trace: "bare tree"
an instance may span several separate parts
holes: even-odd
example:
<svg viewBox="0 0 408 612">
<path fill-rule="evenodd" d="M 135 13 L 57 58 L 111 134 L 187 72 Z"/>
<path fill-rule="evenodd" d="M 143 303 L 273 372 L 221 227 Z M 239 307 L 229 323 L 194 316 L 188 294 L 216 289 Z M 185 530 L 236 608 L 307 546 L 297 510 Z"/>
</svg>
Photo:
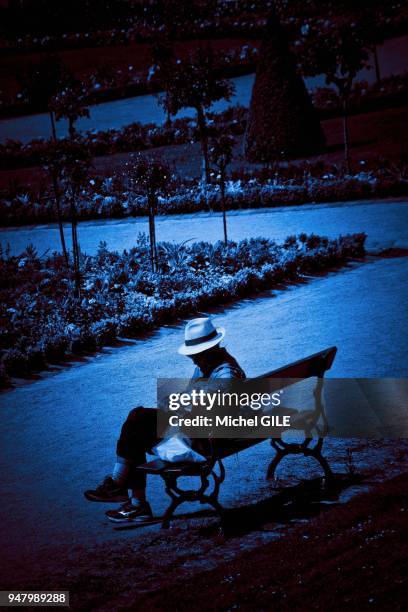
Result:
<svg viewBox="0 0 408 612">
<path fill-rule="evenodd" d="M 61 207 L 61 197 L 60 182 L 62 178 L 64 169 L 64 151 L 65 143 L 53 139 L 53 143 L 49 145 L 47 154 L 43 157 L 43 168 L 48 174 L 51 180 L 54 196 L 54 200 L 56 208 L 59 232 L 62 250 L 65 262 L 68 268 L 69 260 L 66 244 L 63 225 L 63 221 Z"/>
<path fill-rule="evenodd" d="M 75 290 L 76 297 L 80 299 L 81 289 L 80 248 L 78 239 L 77 228 L 78 219 L 77 216 L 77 200 L 80 192 L 88 175 L 91 162 L 91 158 L 88 150 L 80 140 L 70 140 L 69 143 L 65 142 L 64 150 L 60 162 L 62 167 L 61 178 L 64 185 L 67 196 L 69 200 L 71 220 L 72 244 Z"/>
<path fill-rule="evenodd" d="M 221 202 L 223 218 L 224 241 L 226 245 L 228 240 L 227 233 L 227 228 L 226 207 L 225 194 L 226 174 L 227 166 L 231 163 L 233 154 L 233 148 L 236 140 L 231 136 L 226 134 L 221 134 L 221 135 L 212 139 L 210 143 L 210 158 L 212 162 L 216 167 L 218 172 L 218 177 L 220 186 Z"/>
<path fill-rule="evenodd" d="M 134 167 L 136 184 L 139 185 L 142 191 L 147 197 L 149 225 L 150 255 L 152 273 L 158 271 L 158 259 L 156 239 L 155 217 L 157 213 L 157 203 L 158 195 L 163 192 L 170 179 L 170 173 L 168 167 L 159 160 L 143 157 L 139 157 Z"/>
</svg>

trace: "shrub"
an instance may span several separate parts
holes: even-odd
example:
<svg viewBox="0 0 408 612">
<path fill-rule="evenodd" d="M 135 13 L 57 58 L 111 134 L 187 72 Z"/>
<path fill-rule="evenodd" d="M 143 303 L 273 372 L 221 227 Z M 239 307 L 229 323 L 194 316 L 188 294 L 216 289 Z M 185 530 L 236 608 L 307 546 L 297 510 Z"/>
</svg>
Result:
<svg viewBox="0 0 408 612">
<path fill-rule="evenodd" d="M 6 371 L 6 369 L 3 363 L 1 361 L 0 363 L 0 389 L 3 388 L 8 387 L 10 384 L 10 379 Z"/>
<path fill-rule="evenodd" d="M 65 358 L 68 347 L 68 338 L 61 336 L 47 336 L 43 341 L 43 351 L 46 361 L 52 364 L 61 362 Z"/>
<path fill-rule="evenodd" d="M 97 344 L 95 334 L 90 331 L 85 330 L 80 333 L 78 337 L 74 338 L 71 342 L 70 349 L 73 354 L 80 354 L 88 352 L 92 352 L 96 350 Z"/>
<path fill-rule="evenodd" d="M 43 370 L 46 366 L 46 359 L 43 351 L 40 347 L 36 346 L 29 346 L 27 350 L 28 368 L 29 370 L 34 372 Z"/>
<path fill-rule="evenodd" d="M 22 351 L 18 349 L 11 348 L 5 352 L 2 357 L 2 364 L 7 374 L 17 377 L 22 377 L 28 374 L 29 370 L 29 366 L 28 357 Z"/>
</svg>

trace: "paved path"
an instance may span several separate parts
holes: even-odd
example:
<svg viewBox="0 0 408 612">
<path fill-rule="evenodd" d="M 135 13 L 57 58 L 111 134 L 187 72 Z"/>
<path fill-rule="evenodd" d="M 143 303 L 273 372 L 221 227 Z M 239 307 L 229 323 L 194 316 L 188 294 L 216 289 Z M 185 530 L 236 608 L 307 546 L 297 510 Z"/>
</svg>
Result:
<svg viewBox="0 0 408 612">
<path fill-rule="evenodd" d="M 237 211 L 228 211 L 228 236 L 234 240 L 262 236 L 281 242 L 289 235 L 303 232 L 336 237 L 341 234 L 365 231 L 368 235 L 367 248 L 375 251 L 391 247 L 408 247 L 408 202 L 401 199 L 324 204 Z M 84 253 L 94 254 L 100 241 L 105 241 L 109 249 L 121 251 L 134 246 L 139 232 L 148 233 L 148 223 L 145 217 L 116 220 L 81 222 L 78 229 L 81 248 Z M 159 241 L 172 241 L 180 243 L 188 239 L 195 241 L 205 240 L 214 242 L 223 239 L 222 218 L 220 213 L 199 213 L 192 215 L 163 216 L 157 218 L 157 237 Z M 37 226 L 14 228 L 0 228 L 0 243 L 4 246 L 9 243 L 13 254 L 21 253 L 29 243 L 33 244 L 41 256 L 46 250 L 60 250 L 59 233 L 56 225 Z M 67 226 L 66 231 L 67 242 L 70 246 L 70 232 Z"/>
<path fill-rule="evenodd" d="M 192 364 L 175 353 L 182 335 L 182 324 L 163 328 L 146 339 L 125 347 L 106 350 L 86 363 L 81 363 L 0 395 L 0 424 L 2 520 L 0 526 L 3 562 L 14 555 L 28 555 L 56 542 L 70 545 L 107 541 L 113 538 L 136 537 L 135 532 L 115 533 L 103 518 L 104 506 L 88 503 L 82 498 L 82 490 L 98 481 L 110 468 L 113 458 L 114 443 L 121 423 L 130 408 L 138 404 L 155 405 L 155 376 L 189 376 Z M 227 329 L 226 343 L 231 352 L 239 358 L 248 375 L 255 375 L 331 345 L 338 345 L 339 351 L 331 375 L 340 377 L 407 376 L 406 341 L 402 331 L 406 326 L 408 258 L 378 260 L 348 268 L 255 300 L 248 299 L 218 312 L 217 321 Z M 264 481 L 264 470 L 271 452 L 264 443 L 247 452 L 247 461 L 233 457 L 227 461 L 227 468 L 233 466 L 223 493 L 223 504 L 234 504 L 238 498 L 267 494 L 269 484 Z M 155 512 L 162 512 L 165 503 L 160 483 L 154 481 L 149 487 Z M 346 455 L 344 442 L 336 454 L 336 443 L 330 442 L 335 461 Z M 294 467 L 289 462 L 282 476 Z"/>
</svg>

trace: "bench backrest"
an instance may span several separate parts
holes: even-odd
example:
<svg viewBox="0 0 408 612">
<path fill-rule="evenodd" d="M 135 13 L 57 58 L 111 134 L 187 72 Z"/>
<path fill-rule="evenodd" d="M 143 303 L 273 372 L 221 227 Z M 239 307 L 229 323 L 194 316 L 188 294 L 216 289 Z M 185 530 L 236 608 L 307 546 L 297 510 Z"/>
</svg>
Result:
<svg viewBox="0 0 408 612">
<path fill-rule="evenodd" d="M 331 368 L 337 351 L 336 347 L 329 348 L 288 365 L 269 372 L 258 377 L 260 379 L 276 379 L 276 388 L 280 388 L 291 385 L 294 381 L 293 379 L 304 379 L 312 377 L 323 378 L 325 372 Z M 233 439 L 224 441 L 222 450 L 219 449 L 214 455 L 223 458 L 255 445 L 264 440 L 262 439 L 253 438 L 251 439 Z M 316 422 L 319 418 L 322 410 L 320 396 L 322 385 L 321 379 L 318 383 L 319 391 L 315 408 L 315 416 Z M 274 389 L 274 385 L 271 381 L 270 390 Z M 285 379 L 287 379 L 287 383 L 285 386 Z"/>
<path fill-rule="evenodd" d="M 337 351 L 337 347 L 331 347 L 329 348 L 309 356 L 286 366 L 274 370 L 257 377 L 261 379 L 303 379 L 316 376 L 320 378 L 324 376 L 325 372 L 331 368 Z"/>
</svg>

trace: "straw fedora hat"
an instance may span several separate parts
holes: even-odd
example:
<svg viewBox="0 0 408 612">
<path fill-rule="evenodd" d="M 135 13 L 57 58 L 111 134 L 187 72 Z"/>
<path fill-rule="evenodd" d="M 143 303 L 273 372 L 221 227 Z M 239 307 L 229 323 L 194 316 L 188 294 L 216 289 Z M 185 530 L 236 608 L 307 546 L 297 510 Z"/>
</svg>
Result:
<svg viewBox="0 0 408 612">
<path fill-rule="evenodd" d="M 187 323 L 185 329 L 185 340 L 184 344 L 180 346 L 178 350 L 179 354 L 185 355 L 189 356 L 203 352 L 219 344 L 225 335 L 225 329 L 221 327 L 215 328 L 210 318 L 206 317 L 194 319 Z"/>
</svg>

